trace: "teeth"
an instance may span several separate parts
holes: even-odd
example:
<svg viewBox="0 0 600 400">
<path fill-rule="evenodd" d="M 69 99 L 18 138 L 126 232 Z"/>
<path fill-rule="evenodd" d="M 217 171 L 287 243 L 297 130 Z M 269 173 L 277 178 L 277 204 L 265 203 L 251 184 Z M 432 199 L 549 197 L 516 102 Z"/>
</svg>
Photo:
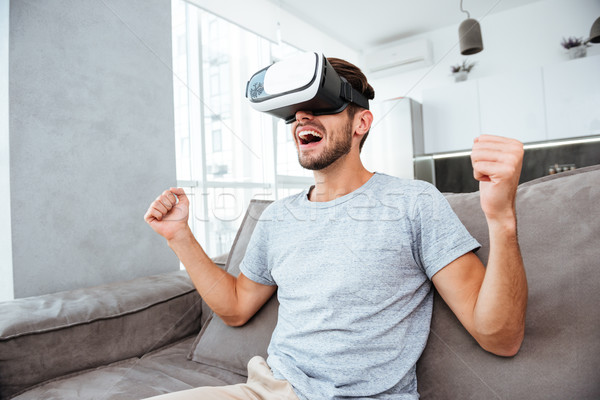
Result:
<svg viewBox="0 0 600 400">
<path fill-rule="evenodd" d="M 311 135 L 315 137 L 322 138 L 322 135 L 319 133 L 315 131 L 307 130 L 300 132 L 298 136 L 303 139 L 308 137 L 308 135 Z"/>
</svg>

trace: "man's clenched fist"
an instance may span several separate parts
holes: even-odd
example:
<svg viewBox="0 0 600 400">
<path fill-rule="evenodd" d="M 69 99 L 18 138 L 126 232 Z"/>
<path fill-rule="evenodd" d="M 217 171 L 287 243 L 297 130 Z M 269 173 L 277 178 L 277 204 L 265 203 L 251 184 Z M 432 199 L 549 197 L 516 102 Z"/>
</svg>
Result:
<svg viewBox="0 0 600 400">
<path fill-rule="evenodd" d="M 480 182 L 480 194 L 481 206 L 488 220 L 501 220 L 506 218 L 515 219 L 515 198 L 521 170 L 524 151 L 522 143 L 514 139 L 488 135 L 483 135 L 475 139 L 471 156 L 475 179 Z"/>
<path fill-rule="evenodd" d="M 182 188 L 171 188 L 162 193 L 150 206 L 144 217 L 145 221 L 151 226 L 153 230 L 168 240 L 172 240 L 179 235 L 189 233 L 188 217 L 189 213 L 189 201 Z"/>
</svg>

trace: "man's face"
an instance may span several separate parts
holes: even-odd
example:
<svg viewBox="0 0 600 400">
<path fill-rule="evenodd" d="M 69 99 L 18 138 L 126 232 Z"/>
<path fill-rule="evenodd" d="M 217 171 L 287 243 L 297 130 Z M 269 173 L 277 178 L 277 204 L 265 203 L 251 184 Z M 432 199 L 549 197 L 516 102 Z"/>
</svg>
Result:
<svg viewBox="0 0 600 400">
<path fill-rule="evenodd" d="M 296 114 L 296 121 L 292 125 L 292 132 L 297 149 L 299 162 L 302 167 L 311 170 L 320 170 L 329 166 L 342 157 L 346 155 L 350 152 L 352 143 L 352 121 L 348 116 L 346 109 L 342 112 L 337 114 L 318 116 L 313 116 L 312 113 L 300 111 Z"/>
</svg>

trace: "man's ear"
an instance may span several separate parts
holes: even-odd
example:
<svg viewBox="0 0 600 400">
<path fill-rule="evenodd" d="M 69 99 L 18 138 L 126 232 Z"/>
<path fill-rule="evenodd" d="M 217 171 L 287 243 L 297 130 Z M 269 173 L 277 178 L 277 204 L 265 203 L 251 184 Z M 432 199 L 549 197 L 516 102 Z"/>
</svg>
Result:
<svg viewBox="0 0 600 400">
<path fill-rule="evenodd" d="M 354 123 L 354 133 L 361 135 L 362 136 L 370 131 L 373 120 L 373 113 L 369 110 L 363 109 L 355 114 Z"/>
</svg>

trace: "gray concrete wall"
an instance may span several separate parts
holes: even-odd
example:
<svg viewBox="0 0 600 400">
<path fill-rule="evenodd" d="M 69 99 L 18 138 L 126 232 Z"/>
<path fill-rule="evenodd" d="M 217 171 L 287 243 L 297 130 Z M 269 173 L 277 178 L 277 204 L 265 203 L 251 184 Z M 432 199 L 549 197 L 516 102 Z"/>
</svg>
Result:
<svg viewBox="0 0 600 400">
<path fill-rule="evenodd" d="M 12 227 L 12 249 L 15 297 L 19 298 L 128 279 L 179 269 L 178 261 L 163 241 L 142 220 L 148 204 L 163 190 L 176 184 L 171 61 L 171 8 L 169 0 L 10 0 L 10 51 L 9 55 L 10 93 L 10 188 Z"/>
</svg>

